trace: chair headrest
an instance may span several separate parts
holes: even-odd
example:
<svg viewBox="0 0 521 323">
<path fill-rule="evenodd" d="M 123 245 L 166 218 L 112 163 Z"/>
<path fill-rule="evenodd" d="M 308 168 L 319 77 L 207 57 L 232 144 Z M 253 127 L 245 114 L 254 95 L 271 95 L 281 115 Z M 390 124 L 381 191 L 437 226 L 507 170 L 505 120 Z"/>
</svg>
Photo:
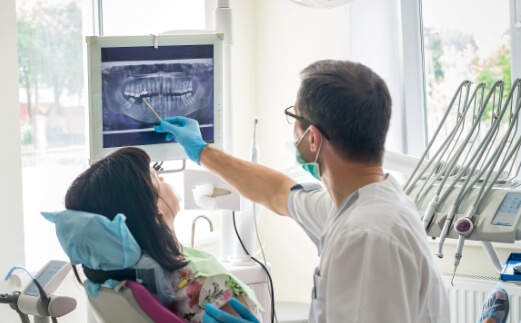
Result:
<svg viewBox="0 0 521 323">
<path fill-rule="evenodd" d="M 80 211 L 66 210 L 58 212 L 40 212 L 46 219 L 55 224 L 56 234 L 61 245 L 73 265 L 81 264 L 91 269 L 104 270 L 118 270 L 135 266 L 141 258 L 141 249 L 125 223 L 125 216 L 118 213 L 112 221 L 106 217 L 96 214 Z M 97 297 L 99 285 L 87 280 L 86 285 L 87 292 L 93 297 Z M 112 288 L 118 281 L 110 280 L 102 285 Z"/>
<path fill-rule="evenodd" d="M 107 217 L 96 214 L 86 212 L 70 210 L 57 212 L 42 212 L 42 215 L 51 222 L 55 223 L 56 232 L 59 242 L 73 265 L 82 264 L 92 269 L 109 270 L 114 270 L 127 268 L 135 265 L 139 260 L 141 256 L 141 249 L 125 224 L 125 216 L 122 214 L 117 214 L 111 222 Z"/>
</svg>

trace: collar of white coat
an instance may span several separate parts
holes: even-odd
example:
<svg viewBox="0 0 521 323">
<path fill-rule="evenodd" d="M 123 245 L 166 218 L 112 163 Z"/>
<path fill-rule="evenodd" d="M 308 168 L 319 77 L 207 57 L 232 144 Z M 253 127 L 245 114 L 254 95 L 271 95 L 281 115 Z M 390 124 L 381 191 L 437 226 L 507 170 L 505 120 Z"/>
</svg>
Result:
<svg viewBox="0 0 521 323">
<path fill-rule="evenodd" d="M 319 254 L 321 254 L 322 247 L 330 233 L 336 222 L 337 222 L 341 215 L 346 213 L 345 211 L 351 207 L 359 198 L 359 192 L 360 191 L 356 190 L 347 197 L 344 200 L 339 206 L 336 211 L 334 216 L 329 223 L 320 240 L 319 250 Z"/>
<path fill-rule="evenodd" d="M 339 206 L 330 222 L 328 224 L 325 231 L 320 240 L 320 244 L 318 247 L 320 256 L 322 248 L 333 227 L 335 227 L 335 223 L 337 222 L 341 215 L 345 214 L 348 209 L 357 201 L 360 195 L 360 191 L 364 191 L 382 183 L 389 182 L 394 186 L 400 189 L 399 185 L 396 182 L 392 176 L 388 176 L 382 181 L 372 183 L 362 187 L 355 191 L 345 198 Z"/>
</svg>

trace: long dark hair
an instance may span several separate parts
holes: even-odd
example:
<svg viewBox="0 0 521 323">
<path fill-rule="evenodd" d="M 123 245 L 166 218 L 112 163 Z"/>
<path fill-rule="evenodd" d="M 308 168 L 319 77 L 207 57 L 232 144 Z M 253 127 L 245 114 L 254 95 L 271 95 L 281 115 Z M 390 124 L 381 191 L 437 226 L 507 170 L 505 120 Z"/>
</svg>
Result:
<svg viewBox="0 0 521 323">
<path fill-rule="evenodd" d="M 126 224 L 139 245 L 145 251 L 165 269 L 172 271 L 185 267 L 186 263 L 181 256 L 180 245 L 175 235 L 162 218 L 157 208 L 158 193 L 152 182 L 150 174 L 150 158 L 142 149 L 127 147 L 118 150 L 93 164 L 75 179 L 68 189 L 65 198 L 65 208 L 94 213 L 102 215 L 112 220 L 119 212 L 126 216 Z"/>
</svg>

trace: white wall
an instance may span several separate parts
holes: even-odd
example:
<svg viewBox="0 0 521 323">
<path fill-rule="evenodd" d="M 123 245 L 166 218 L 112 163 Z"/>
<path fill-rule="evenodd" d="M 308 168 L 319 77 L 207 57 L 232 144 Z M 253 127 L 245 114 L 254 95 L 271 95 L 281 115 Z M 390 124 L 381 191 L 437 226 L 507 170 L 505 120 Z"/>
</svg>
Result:
<svg viewBox="0 0 521 323">
<path fill-rule="evenodd" d="M 3 208 L 0 212 L 0 275 L 2 279 L 0 283 L 0 293 L 11 291 L 14 286 L 3 283 L 3 278 L 14 265 L 24 265 L 23 220 L 21 193 L 21 167 L 18 89 L 17 53 L 16 40 L 15 0 L 2 0 L 0 4 L 0 41 L 3 45 L 1 57 L 2 65 L 2 72 L 0 76 L 0 94 L 1 102 L 0 109 L 1 113 L 0 124 L 0 146 L 2 150 L 0 166 L 0 204 Z M 6 305 L 0 307 L 0 316 L 2 320 L 16 322 L 18 315 Z"/>
<path fill-rule="evenodd" d="M 349 59 L 349 6 L 332 9 L 316 10 L 297 5 L 287 0 L 262 0 L 250 1 L 239 0 L 230 2 L 235 15 L 245 14 L 246 19 L 242 25 L 235 25 L 236 35 L 242 33 L 244 27 L 249 31 L 252 25 L 254 34 L 248 35 L 249 39 L 236 39 L 234 46 L 239 46 L 241 40 L 252 42 L 249 46 L 254 46 L 243 54 L 247 57 L 253 57 L 247 68 L 237 61 L 232 62 L 238 75 L 234 75 L 234 81 L 244 72 L 251 73 L 256 76 L 253 82 L 254 92 L 247 93 L 255 98 L 255 111 L 259 118 L 258 132 L 262 164 L 278 169 L 282 169 L 295 164 L 291 156 L 284 151 L 284 141 L 294 141 L 292 128 L 286 121 L 283 110 L 294 103 L 300 82 L 299 73 L 304 67 L 317 60 L 324 59 Z M 318 263 L 316 248 L 295 222 L 264 211 L 261 220 L 261 239 L 266 245 L 266 256 L 271 263 L 277 301 L 290 300 L 309 302 L 312 285 L 312 274 Z M 234 119 L 235 124 L 246 123 L 246 137 L 236 145 L 242 148 L 249 145 L 251 129 L 251 119 Z M 254 8 L 248 7 L 248 11 L 237 11 L 239 2 L 254 2 Z M 242 94 L 237 92 L 238 83 L 234 82 L 234 96 L 238 101 Z M 243 55 L 235 53 L 234 58 Z"/>
</svg>

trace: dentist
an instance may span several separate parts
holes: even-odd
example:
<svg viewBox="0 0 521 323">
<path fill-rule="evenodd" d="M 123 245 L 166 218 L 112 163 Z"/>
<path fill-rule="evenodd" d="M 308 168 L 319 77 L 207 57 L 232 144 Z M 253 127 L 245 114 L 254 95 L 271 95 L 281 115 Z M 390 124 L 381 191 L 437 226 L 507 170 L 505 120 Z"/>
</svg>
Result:
<svg viewBox="0 0 521 323">
<path fill-rule="evenodd" d="M 354 62 L 325 60 L 313 63 L 301 72 L 301 85 L 294 105 L 284 111 L 289 122 L 294 123 L 295 147 L 299 163 L 316 178 L 322 181 L 325 190 L 319 184 L 298 183 L 281 173 L 261 165 L 241 160 L 208 145 L 202 140 L 197 121 L 183 117 L 166 118 L 155 130 L 167 134 L 167 140 L 175 139 L 183 146 L 189 158 L 219 176 L 245 197 L 263 205 L 277 214 L 291 217 L 301 225 L 317 247 L 321 260 L 315 271 L 309 322 L 450 322 L 447 294 L 440 275 L 432 259 L 416 207 L 393 177 L 383 171 L 382 164 L 385 141 L 391 115 L 391 98 L 385 82 L 368 67 Z M 210 306 L 207 310 L 206 322 L 239 322 L 239 318 L 229 319 Z M 254 322 L 245 312 L 241 322 Z"/>
</svg>

